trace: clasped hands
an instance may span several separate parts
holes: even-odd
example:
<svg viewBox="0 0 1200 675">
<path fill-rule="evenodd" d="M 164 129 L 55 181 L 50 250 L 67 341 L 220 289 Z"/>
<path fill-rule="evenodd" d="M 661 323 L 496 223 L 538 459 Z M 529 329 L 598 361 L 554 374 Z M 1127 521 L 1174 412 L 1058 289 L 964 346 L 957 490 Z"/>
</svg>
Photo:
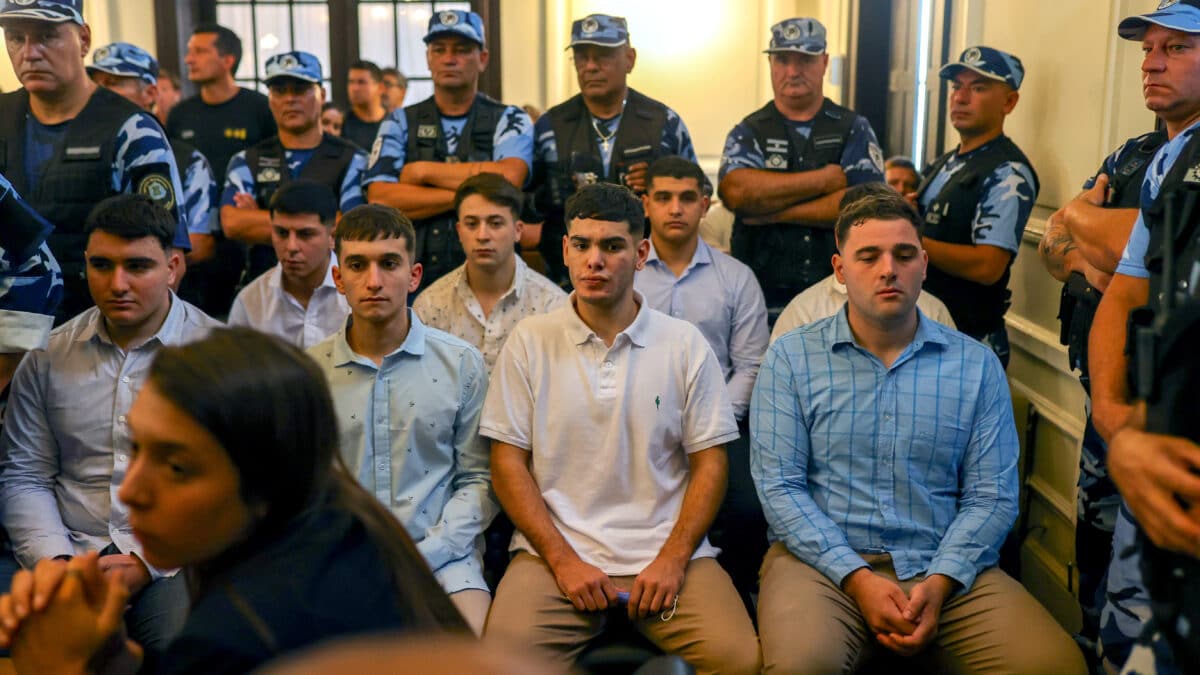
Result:
<svg viewBox="0 0 1200 675">
<path fill-rule="evenodd" d="M 897 583 L 864 567 L 854 571 L 843 581 L 843 589 L 856 603 L 867 624 L 881 645 L 903 656 L 912 656 L 924 649 L 937 633 L 941 610 L 945 601 L 953 591 L 956 582 L 944 575 L 934 574 L 915 585 L 907 595 Z"/>
</svg>

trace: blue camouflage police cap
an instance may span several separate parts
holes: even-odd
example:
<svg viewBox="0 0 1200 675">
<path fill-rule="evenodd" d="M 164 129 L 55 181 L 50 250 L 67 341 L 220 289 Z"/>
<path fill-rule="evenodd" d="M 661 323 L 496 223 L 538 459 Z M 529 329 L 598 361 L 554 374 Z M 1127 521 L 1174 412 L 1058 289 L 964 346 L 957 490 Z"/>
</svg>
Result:
<svg viewBox="0 0 1200 675">
<path fill-rule="evenodd" d="M 302 51 L 291 51 L 272 56 L 266 61 L 265 68 L 266 77 L 265 82 L 269 87 L 273 80 L 284 78 L 290 78 L 312 83 L 320 84 L 322 80 L 322 70 L 320 62 L 315 55 Z"/>
<path fill-rule="evenodd" d="M 160 65 L 150 54 L 141 48 L 128 43 L 118 42 L 94 50 L 92 55 L 93 63 L 85 67 L 89 73 L 102 72 L 121 77 L 137 77 L 149 84 L 156 84 Z"/>
<path fill-rule="evenodd" d="M 429 21 L 427 33 L 423 39 L 426 44 L 439 37 L 455 35 L 465 38 L 478 44 L 482 49 L 485 45 L 483 22 L 479 14 L 470 11 L 458 10 L 443 10 L 434 12 Z"/>
<path fill-rule="evenodd" d="M 1200 0 L 1162 0 L 1154 12 L 1128 17 L 1121 21 L 1118 26 L 1119 37 L 1129 40 L 1141 40 L 1149 26 L 1156 25 L 1191 34 L 1200 34 Z"/>
<path fill-rule="evenodd" d="M 593 14 L 573 22 L 571 30 L 571 39 L 567 49 L 583 44 L 597 45 L 604 47 L 616 47 L 627 44 L 629 40 L 626 18 L 600 14 Z"/>
<path fill-rule="evenodd" d="M 1019 89 L 1025 74 L 1023 66 L 1019 58 L 1005 52 L 985 46 L 975 46 L 965 49 L 958 61 L 945 64 L 939 71 L 939 75 L 942 79 L 951 80 L 964 70 L 970 70 L 990 79 L 1005 82 L 1015 90 Z"/>
<path fill-rule="evenodd" d="M 799 17 L 782 20 L 771 27 L 771 38 L 768 49 L 763 53 L 795 52 L 813 55 L 825 53 L 827 45 L 826 28 L 817 20 L 812 18 Z"/>
<path fill-rule="evenodd" d="M 84 25 L 83 12 L 83 0 L 0 0 L 4 4 L 0 9 L 0 23 L 7 21 L 21 19 L 30 19 L 55 23 L 72 22 L 80 25 Z"/>
</svg>

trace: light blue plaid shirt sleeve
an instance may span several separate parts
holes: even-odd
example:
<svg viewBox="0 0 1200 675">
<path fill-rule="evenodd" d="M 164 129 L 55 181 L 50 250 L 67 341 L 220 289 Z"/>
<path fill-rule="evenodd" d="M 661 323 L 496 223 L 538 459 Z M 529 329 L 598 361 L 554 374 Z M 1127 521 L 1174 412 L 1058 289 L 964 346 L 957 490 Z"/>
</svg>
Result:
<svg viewBox="0 0 1200 675">
<path fill-rule="evenodd" d="M 1019 453 L 1012 403 L 1002 365 L 993 353 L 984 354 L 981 395 L 977 402 L 969 440 L 959 472 L 960 492 L 957 515 L 948 528 L 925 574 L 944 574 L 970 589 L 977 574 L 999 563 L 999 546 L 1013 525 L 1018 513 L 1018 477 L 1016 464 Z"/>
<path fill-rule="evenodd" d="M 998 563 L 999 549 L 1017 514 L 1017 437 L 1008 387 L 997 357 L 983 345 L 921 316 L 913 341 L 889 367 L 855 342 L 844 312 L 788 333 L 771 346 L 759 375 L 751 405 L 751 468 L 773 541 L 783 541 L 794 555 L 840 585 L 846 575 L 865 564 L 861 555 L 889 553 L 899 579 L 942 573 L 969 589 L 978 573 Z"/>
<path fill-rule="evenodd" d="M 754 387 L 750 412 L 751 446 L 751 473 L 774 539 L 781 539 L 790 551 L 839 585 L 846 576 L 868 564 L 849 544 L 846 534 L 815 502 L 807 484 L 811 450 L 809 425 L 802 408 L 805 393 L 798 389 L 798 381 L 788 354 L 781 347 L 781 341 L 777 341 L 768 350 Z"/>
</svg>

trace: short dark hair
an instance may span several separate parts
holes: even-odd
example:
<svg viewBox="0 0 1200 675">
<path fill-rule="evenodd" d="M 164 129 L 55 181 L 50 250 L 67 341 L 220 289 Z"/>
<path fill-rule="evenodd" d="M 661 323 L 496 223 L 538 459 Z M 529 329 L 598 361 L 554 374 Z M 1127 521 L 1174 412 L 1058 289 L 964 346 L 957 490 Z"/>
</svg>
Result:
<svg viewBox="0 0 1200 675">
<path fill-rule="evenodd" d="M 853 186 L 847 189 L 839 202 L 839 211 L 843 211 L 852 203 L 860 199 L 869 195 L 875 195 L 887 193 L 896 193 L 890 186 L 882 182 L 870 182 Z"/>
<path fill-rule="evenodd" d="M 379 204 L 365 204 L 353 208 L 344 214 L 335 231 L 335 252 L 340 255 L 342 241 L 374 241 L 378 239 L 400 238 L 404 240 L 406 251 L 411 259 L 415 253 L 415 231 L 412 221 L 397 209 Z"/>
<path fill-rule="evenodd" d="M 98 203 L 90 212 L 85 222 L 85 235 L 89 237 L 96 230 L 131 241 L 147 237 L 154 237 L 166 252 L 173 248 L 177 224 L 174 215 L 145 194 L 120 194 L 108 198 Z"/>
<path fill-rule="evenodd" d="M 269 213 L 273 219 L 276 212 L 291 215 L 316 215 L 324 226 L 332 228 L 335 223 L 339 205 L 332 189 L 325 184 L 310 180 L 300 179 L 290 181 L 274 192 L 269 203 Z"/>
<path fill-rule="evenodd" d="M 323 104 L 321 110 L 322 113 L 326 112 L 330 110 L 335 110 L 339 112 L 344 114 L 342 108 L 332 101 L 328 101 Z"/>
<path fill-rule="evenodd" d="M 182 90 L 182 84 L 180 76 L 174 72 L 166 68 L 160 68 L 158 75 L 158 79 L 165 79 L 169 81 L 176 90 Z"/>
<path fill-rule="evenodd" d="M 909 158 L 901 156 L 894 156 L 887 159 L 885 163 L 885 168 L 895 168 L 908 169 L 918 173 L 919 174 L 918 170 Z"/>
<path fill-rule="evenodd" d="M 217 23 L 204 23 L 199 25 L 192 31 L 192 35 L 212 33 L 216 34 L 215 47 L 220 56 L 233 56 L 235 60 L 233 65 L 232 72 L 236 73 L 242 59 L 243 51 L 242 41 L 238 35 L 230 29 Z"/>
<path fill-rule="evenodd" d="M 844 203 L 835 225 L 835 237 L 840 253 L 851 227 L 859 226 L 868 220 L 905 220 L 911 223 L 920 237 L 923 223 L 917 211 L 905 198 L 881 183 L 877 185 L 883 185 L 883 190 L 868 190 L 858 198 Z"/>
<path fill-rule="evenodd" d="M 629 231 L 638 239 L 643 238 L 645 230 L 645 216 L 642 204 L 632 192 L 623 186 L 606 183 L 595 183 L 585 185 L 567 199 L 564 212 L 564 217 L 569 232 L 571 222 L 577 219 L 590 219 L 628 223 Z"/>
<path fill-rule="evenodd" d="M 466 198 L 472 195 L 479 195 L 489 202 L 507 208 L 511 211 L 514 220 L 520 219 L 524 202 L 524 195 L 500 174 L 484 172 L 469 178 L 461 184 L 455 194 L 454 207 L 457 212 Z"/>
<path fill-rule="evenodd" d="M 694 179 L 704 196 L 711 196 L 712 192 L 711 183 L 698 164 L 677 155 L 671 155 L 660 158 L 649 165 L 645 175 L 645 183 L 648 189 L 655 177 L 665 177 L 679 179 Z"/>
<path fill-rule="evenodd" d="M 366 70 L 374 81 L 378 83 L 382 81 L 383 72 L 378 65 L 371 61 L 361 59 L 353 62 L 348 66 L 348 71 L 355 70 Z"/>
<path fill-rule="evenodd" d="M 407 77 L 395 67 L 388 67 L 381 69 L 380 80 L 384 77 L 389 75 L 396 77 L 399 85 L 403 88 L 407 88 L 408 82 Z"/>
</svg>

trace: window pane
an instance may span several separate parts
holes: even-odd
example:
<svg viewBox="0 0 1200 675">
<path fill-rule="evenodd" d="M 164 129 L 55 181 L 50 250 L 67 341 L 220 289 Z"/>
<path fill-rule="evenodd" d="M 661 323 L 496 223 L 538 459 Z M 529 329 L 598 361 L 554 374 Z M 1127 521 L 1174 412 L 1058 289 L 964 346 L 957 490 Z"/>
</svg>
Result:
<svg viewBox="0 0 1200 675">
<path fill-rule="evenodd" d="M 393 4 L 389 3 L 361 3 L 358 8 L 359 36 L 360 54 L 362 58 L 372 61 L 382 68 L 395 65 L 396 58 Z"/>
<path fill-rule="evenodd" d="M 433 93 L 433 85 L 431 80 L 410 80 L 403 105 L 407 106 L 430 97 Z"/>
<path fill-rule="evenodd" d="M 413 3 L 408 6 L 401 4 L 396 7 L 396 23 L 399 40 L 399 61 L 397 66 L 407 77 L 430 77 L 425 56 L 425 45 L 423 41 L 432 12 L 428 3 Z"/>
<path fill-rule="evenodd" d="M 327 5 L 323 4 L 301 5 L 297 4 L 293 10 L 293 18 L 295 30 L 294 41 L 294 49 L 307 51 L 316 56 L 322 65 L 322 71 L 326 76 L 330 76 L 329 18 Z"/>
<path fill-rule="evenodd" d="M 258 36 L 254 42 L 259 61 L 257 74 L 259 78 L 265 77 L 265 62 L 270 56 L 292 50 L 292 39 L 287 5 L 255 5 L 255 17 L 257 22 Z"/>
<path fill-rule="evenodd" d="M 217 17 L 218 23 L 229 28 L 240 37 L 245 45 L 249 46 L 254 42 L 252 38 L 253 34 L 252 11 L 250 4 L 222 4 L 217 6 Z M 253 78 L 255 70 L 254 55 L 250 49 L 244 49 L 243 58 L 235 74 L 236 79 Z"/>
</svg>

